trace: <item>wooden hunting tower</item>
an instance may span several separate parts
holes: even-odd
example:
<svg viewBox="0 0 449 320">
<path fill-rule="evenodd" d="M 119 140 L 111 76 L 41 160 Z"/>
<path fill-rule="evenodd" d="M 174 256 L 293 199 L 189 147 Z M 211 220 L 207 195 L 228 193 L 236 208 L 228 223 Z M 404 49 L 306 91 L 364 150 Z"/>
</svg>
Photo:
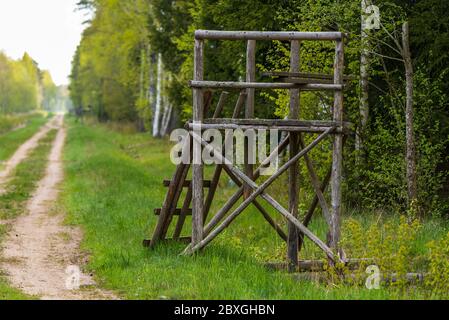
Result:
<svg viewBox="0 0 449 320">
<path fill-rule="evenodd" d="M 193 91 L 193 120 L 187 124 L 193 149 L 189 156 L 192 164 L 178 164 L 172 180 L 163 182 L 168 190 L 163 206 L 155 211 L 159 218 L 151 241 L 144 242 L 151 247 L 164 240 L 174 216 L 178 216 L 172 240 L 186 240 L 190 243 L 184 253 L 194 253 L 207 245 L 225 229 L 252 203 L 287 244 L 288 266 L 295 267 L 298 263 L 298 254 L 305 235 L 323 251 L 331 263 L 339 262 L 345 259 L 339 246 L 340 235 L 342 160 L 344 137 L 350 131 L 350 124 L 343 121 L 344 57 L 344 34 L 339 32 L 273 32 L 213 31 L 197 30 L 195 34 L 194 65 L 194 79 L 189 83 Z M 256 169 L 245 159 L 244 171 L 226 161 L 222 150 L 216 150 L 203 139 L 201 132 L 207 129 L 217 129 L 222 131 L 228 129 L 276 129 L 285 133 L 275 151 Z M 207 81 L 203 78 L 204 72 L 204 43 L 208 40 L 231 40 L 247 42 L 246 68 L 246 82 Z M 282 81 L 256 82 L 256 41 L 289 41 L 291 45 L 291 57 L 290 70 L 286 72 L 270 72 L 263 75 Z M 332 41 L 336 43 L 334 69 L 334 75 L 300 73 L 300 49 L 302 41 Z M 255 90 L 269 90 L 280 89 L 290 90 L 290 109 L 288 119 L 254 119 Z M 299 120 L 300 95 L 301 91 L 325 91 L 334 92 L 333 118 L 328 121 L 306 120 Z M 298 218 L 299 193 L 298 178 L 298 165 L 300 158 L 304 158 L 315 193 L 315 197 L 302 223 Z M 326 177 L 320 182 L 308 153 L 328 136 L 333 138 L 332 166 Z M 223 171 L 231 178 L 239 188 L 226 204 L 207 221 L 220 178 Z M 220 118 L 228 92 L 222 91 L 213 118 L 206 119 L 212 99 L 212 93 L 219 90 L 239 90 L 240 94 L 232 118 Z M 265 191 L 285 171 L 289 171 L 289 207 L 285 208 Z M 327 243 L 320 239 L 313 233 L 307 227 L 319 203 L 329 228 Z M 256 182 L 261 174 L 261 169 L 281 152 L 289 148 L 289 160 L 259 186 Z M 203 148 L 208 148 L 218 162 L 211 180 L 204 180 L 204 166 L 201 156 Z M 282 229 L 259 202 L 257 198 L 262 198 L 288 221 L 287 232 Z M 187 215 L 192 215 L 192 237 L 183 239 L 180 236 Z M 304 134 L 313 134 L 317 135 L 311 144 L 305 145 Z M 324 193 L 330 181 L 331 205 L 327 204 Z M 187 188 L 186 196 L 182 206 L 177 207 L 183 188 Z M 241 197 L 243 201 L 230 214 L 229 212 Z M 246 104 L 244 119 L 239 118 L 242 108 Z M 192 181 L 187 181 L 187 174 L 192 167 Z M 225 140 L 233 138 L 225 135 Z M 244 150 L 248 152 L 247 142 Z M 203 194 L 207 188 L 207 195 Z"/>
</svg>

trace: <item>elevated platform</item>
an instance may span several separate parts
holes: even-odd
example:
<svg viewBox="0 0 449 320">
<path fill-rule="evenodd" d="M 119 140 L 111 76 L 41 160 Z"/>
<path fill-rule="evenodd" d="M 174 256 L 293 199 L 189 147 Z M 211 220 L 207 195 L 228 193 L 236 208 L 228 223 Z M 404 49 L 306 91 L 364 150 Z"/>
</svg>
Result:
<svg viewBox="0 0 449 320">
<path fill-rule="evenodd" d="M 203 120 L 200 126 L 202 130 L 214 129 L 221 130 L 229 129 L 234 130 L 240 129 L 245 130 L 251 129 L 258 130 L 276 130 L 290 132 L 298 132 L 321 133 L 333 128 L 335 129 L 330 133 L 347 134 L 351 134 L 354 127 L 352 123 L 348 122 L 330 121 L 321 121 L 313 120 L 309 121 L 305 120 L 279 119 L 245 119 L 223 118 L 215 118 L 213 119 L 207 119 Z M 191 130 L 195 129 L 197 125 L 190 121 L 187 124 L 187 128 Z"/>
</svg>

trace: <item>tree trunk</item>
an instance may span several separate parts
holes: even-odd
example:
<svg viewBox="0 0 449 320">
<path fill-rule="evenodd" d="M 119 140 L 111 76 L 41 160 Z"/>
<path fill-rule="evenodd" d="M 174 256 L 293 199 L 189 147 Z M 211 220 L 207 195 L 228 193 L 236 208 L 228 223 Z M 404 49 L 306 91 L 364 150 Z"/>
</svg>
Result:
<svg viewBox="0 0 449 320">
<path fill-rule="evenodd" d="M 413 124 L 414 111 L 413 106 L 413 68 L 409 43 L 409 27 L 408 22 L 404 22 L 402 29 L 402 42 L 404 63 L 405 67 L 406 83 L 406 159 L 407 173 L 408 195 L 409 207 L 417 198 L 417 189 L 416 166 L 416 157 L 415 142 Z"/>
<path fill-rule="evenodd" d="M 369 50 L 369 36 L 368 34 L 369 30 L 365 23 L 365 18 L 364 14 L 368 3 L 364 0 L 360 3 L 362 3 L 361 30 L 361 47 L 360 70 L 360 125 L 357 132 L 356 139 L 356 150 L 360 152 L 364 150 L 364 134 L 367 126 L 369 114 L 369 67 L 370 63 Z"/>
<path fill-rule="evenodd" d="M 157 80 L 156 99 L 155 112 L 153 116 L 153 136 L 156 137 L 160 137 L 160 125 L 161 119 L 162 97 L 162 76 L 163 78 L 162 55 L 160 54 L 158 55 L 157 72 Z"/>
<path fill-rule="evenodd" d="M 140 68 L 139 89 L 139 106 L 140 106 L 145 97 L 144 88 L 145 82 L 144 78 L 145 76 L 146 58 L 146 54 L 144 49 L 141 49 L 141 63 Z M 137 124 L 139 132 L 144 132 L 145 130 L 144 117 L 144 113 L 140 108 L 142 107 L 139 107 L 138 114 L 138 124 Z"/>
</svg>

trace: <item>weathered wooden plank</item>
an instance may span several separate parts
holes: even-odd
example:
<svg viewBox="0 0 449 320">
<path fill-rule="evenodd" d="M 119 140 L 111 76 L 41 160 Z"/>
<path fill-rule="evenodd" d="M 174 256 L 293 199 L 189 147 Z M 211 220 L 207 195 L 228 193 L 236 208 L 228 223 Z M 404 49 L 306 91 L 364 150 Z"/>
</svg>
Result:
<svg viewBox="0 0 449 320">
<path fill-rule="evenodd" d="M 179 180 L 176 182 L 178 186 L 175 193 L 174 194 L 171 204 L 167 213 L 165 221 L 163 230 L 161 234 L 161 239 L 165 238 L 168 231 L 170 225 L 173 219 L 174 213 L 176 209 L 177 204 L 181 196 L 183 190 L 182 186 L 187 177 L 190 167 L 190 165 L 186 165 Z"/>
<path fill-rule="evenodd" d="M 201 146 L 198 142 L 194 141 L 193 146 L 193 159 L 192 182 L 193 200 L 192 204 L 193 208 L 192 219 L 192 243 L 195 244 L 200 242 L 203 237 L 203 210 L 204 204 L 203 177 L 202 150 Z M 194 80 L 199 81 L 203 80 L 204 74 L 204 42 L 201 40 L 195 39 L 194 56 Z M 203 91 L 198 88 L 194 88 L 193 93 L 193 119 L 194 123 L 200 123 L 203 119 Z"/>
<path fill-rule="evenodd" d="M 219 101 L 216 108 L 214 113 L 213 118 L 218 118 L 221 114 L 225 105 L 227 99 L 229 95 L 229 92 L 223 91 L 220 96 Z"/>
<path fill-rule="evenodd" d="M 272 218 L 265 208 L 256 200 L 255 201 L 254 199 L 253 204 L 258 210 L 262 215 L 264 218 L 273 228 L 284 241 L 287 241 L 287 236 L 282 229 Z M 242 183 L 227 166 L 223 166 L 224 169 L 228 175 L 234 182 L 238 187 L 242 187 L 243 185 Z"/>
<path fill-rule="evenodd" d="M 305 155 L 304 158 L 309 174 L 310 179 L 316 195 L 319 203 L 321 207 L 324 217 L 328 224 L 329 226 L 331 222 L 331 214 L 327 203 L 322 190 L 321 191 L 321 186 L 317 175 L 312 162 L 308 155 Z M 301 135 L 299 143 L 302 149 L 305 145 L 303 137 Z"/>
<path fill-rule="evenodd" d="M 256 40 L 248 40 L 247 44 L 246 67 L 246 82 L 252 83 L 256 81 Z M 244 141 L 244 166 L 246 175 L 251 179 L 253 178 L 253 174 L 254 166 L 250 163 L 249 159 L 255 152 L 255 146 L 246 139 Z M 250 119 L 254 118 L 255 93 L 255 89 L 251 88 L 246 89 L 247 94 L 246 101 L 245 118 Z M 251 192 L 251 187 L 244 185 L 244 198 L 247 198 Z"/>
<path fill-rule="evenodd" d="M 170 184 L 164 201 L 161 213 L 152 236 L 150 247 L 154 247 L 158 241 L 160 241 L 163 237 L 164 230 L 166 229 L 166 225 L 170 209 L 173 206 L 174 198 L 177 193 L 182 187 L 177 183 L 180 181 L 184 171 L 188 165 L 180 163 L 176 169 Z M 183 148 L 183 153 L 187 151 L 188 143 Z"/>
<path fill-rule="evenodd" d="M 190 185 L 187 192 L 183 205 L 179 213 L 179 217 L 176 225 L 175 228 L 173 236 L 174 239 L 179 239 L 187 216 L 192 214 L 192 210 L 190 208 L 190 203 L 191 205 L 193 195 L 192 190 L 192 186 Z"/>
<path fill-rule="evenodd" d="M 228 31 L 206 30 L 195 30 L 195 39 L 210 40 L 277 40 L 281 41 L 300 40 L 323 41 L 331 41 L 343 39 L 344 34 L 340 32 L 300 32 L 266 31 Z"/>
<path fill-rule="evenodd" d="M 229 89 L 284 89 L 293 89 L 298 88 L 304 91 L 340 91 L 344 89 L 344 84 L 321 84 L 317 83 L 307 84 L 292 83 L 272 82 L 271 83 L 265 82 L 245 82 L 223 81 L 204 81 L 194 80 L 189 82 L 189 86 L 193 88 L 208 88 L 212 89 L 216 88 Z"/>
<path fill-rule="evenodd" d="M 209 234 L 216 225 L 218 224 L 241 197 L 243 194 L 243 187 L 240 187 L 229 199 L 221 209 L 217 213 L 205 227 L 204 232 L 205 235 Z M 254 180 L 256 181 L 260 176 L 261 169 L 271 162 L 275 158 L 288 146 L 289 140 L 289 135 L 284 138 L 281 142 L 266 159 L 262 163 L 254 173 Z"/>
<path fill-rule="evenodd" d="M 312 126 L 304 127 L 284 126 L 280 126 L 272 125 L 274 126 L 256 125 L 249 125 L 227 124 L 201 124 L 200 126 L 202 131 L 211 129 L 222 130 L 244 130 L 242 131 L 251 130 L 275 130 L 287 132 L 306 133 L 321 133 L 327 131 L 328 129 L 332 129 L 331 134 L 344 134 L 348 135 L 353 132 L 345 128 L 337 127 L 325 127 L 321 126 L 317 127 Z M 190 123 L 186 126 L 192 131 L 196 126 Z"/>
<path fill-rule="evenodd" d="M 289 184 L 288 189 L 289 199 L 288 210 L 293 217 L 298 218 L 299 194 L 299 162 L 297 161 L 292 163 L 289 169 Z M 297 268 L 298 260 L 298 230 L 293 222 L 288 222 L 287 263 L 289 266 L 289 271 L 292 271 Z M 298 120 L 300 109 L 300 93 L 299 89 L 290 89 L 290 102 L 288 119 Z M 299 72 L 300 68 L 300 41 L 295 40 L 291 41 L 290 68 L 291 72 Z M 291 132 L 290 137 L 289 156 L 291 160 L 299 151 L 299 137 L 297 132 Z"/>
<path fill-rule="evenodd" d="M 339 252 L 341 208 L 341 191 L 343 144 L 343 135 L 338 135 L 334 135 L 331 185 L 331 199 L 332 209 L 330 230 L 329 245 L 335 252 Z M 344 62 L 344 45 L 343 41 L 337 41 L 334 70 L 334 82 L 337 84 L 343 84 Z M 334 93 L 333 121 L 343 121 L 343 92 L 339 91 Z"/>
<path fill-rule="evenodd" d="M 317 194 L 315 194 L 314 199 L 313 199 L 309 208 L 303 220 L 304 227 L 305 225 L 307 228 L 311 221 L 315 211 L 318 205 L 319 201 Z M 323 194 L 326 190 L 330 180 L 332 171 L 332 166 L 328 171 L 320 186 L 320 189 Z M 299 251 L 301 250 L 304 240 L 304 235 L 301 233 L 299 233 Z"/>
<path fill-rule="evenodd" d="M 210 90 L 206 90 L 203 94 L 204 103 L 203 112 L 203 118 L 207 117 L 208 113 L 212 103 L 213 95 L 212 91 Z"/>
<path fill-rule="evenodd" d="M 275 126 L 291 126 L 306 127 L 310 126 L 319 127 L 345 127 L 349 129 L 353 127 L 353 123 L 343 121 L 309 120 L 287 119 L 241 119 L 223 118 L 218 119 L 204 119 L 202 124 L 225 124 L 248 125 Z"/>
</svg>

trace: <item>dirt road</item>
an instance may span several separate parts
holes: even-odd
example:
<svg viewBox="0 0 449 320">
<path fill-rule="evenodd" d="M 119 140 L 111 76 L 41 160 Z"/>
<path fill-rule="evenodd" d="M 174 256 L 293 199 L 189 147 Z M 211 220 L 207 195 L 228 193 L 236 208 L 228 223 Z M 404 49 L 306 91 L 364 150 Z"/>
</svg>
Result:
<svg viewBox="0 0 449 320">
<path fill-rule="evenodd" d="M 7 161 L 4 169 L 0 173 L 0 195 L 6 191 L 2 187 L 6 182 L 7 184 L 8 179 L 14 170 L 28 155 L 31 151 L 37 147 L 38 143 L 42 138 L 46 136 L 49 131 L 54 128 L 58 120 L 55 116 L 55 118 L 51 120 L 45 125 L 32 137 L 19 147 L 11 158 Z"/>
<path fill-rule="evenodd" d="M 37 296 L 43 299 L 116 299 L 114 295 L 96 287 L 91 276 L 78 271 L 86 260 L 80 253 L 79 246 L 82 236 L 81 230 L 77 228 L 63 225 L 64 214 L 54 213 L 54 203 L 57 199 L 59 191 L 58 186 L 63 178 L 63 172 L 61 159 L 66 133 L 63 123 L 63 116 L 57 116 L 50 126 L 56 127 L 58 132 L 53 144 L 44 178 L 39 182 L 38 187 L 27 205 L 27 212 L 14 221 L 8 235 L 2 244 L 3 250 L 2 268 L 12 286 L 16 287 L 28 294 Z M 44 128 L 42 135 L 50 129 Z"/>
</svg>

